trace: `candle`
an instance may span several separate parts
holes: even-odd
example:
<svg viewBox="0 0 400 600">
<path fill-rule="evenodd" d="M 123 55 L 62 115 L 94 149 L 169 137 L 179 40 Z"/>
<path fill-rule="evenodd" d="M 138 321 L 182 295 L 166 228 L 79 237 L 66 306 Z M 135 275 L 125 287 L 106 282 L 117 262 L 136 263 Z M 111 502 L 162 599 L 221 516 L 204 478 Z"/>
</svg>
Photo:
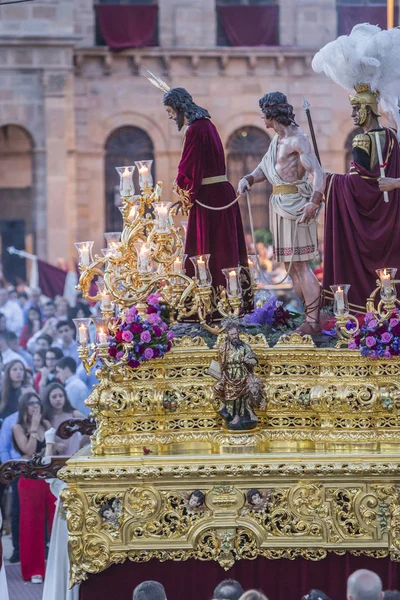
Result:
<svg viewBox="0 0 400 600">
<path fill-rule="evenodd" d="M 104 330 L 103 328 L 100 328 L 98 335 L 100 345 L 107 345 L 108 341 L 107 340 L 107 334 Z"/>
<path fill-rule="evenodd" d="M 200 257 L 197 261 L 199 277 L 202 282 L 206 281 L 207 277 L 205 267 L 205 261 Z"/>
<path fill-rule="evenodd" d="M 142 271 L 147 271 L 148 266 L 149 262 L 150 250 L 145 244 L 143 244 L 140 249 L 139 258 L 139 270 Z"/>
<path fill-rule="evenodd" d="M 80 262 L 82 266 L 88 266 L 90 263 L 89 247 L 85 245 L 80 250 Z"/>
<path fill-rule="evenodd" d="M 235 271 L 230 271 L 229 274 L 229 281 L 230 289 L 233 296 L 237 295 L 237 276 Z"/>
<path fill-rule="evenodd" d="M 388 273 L 388 269 L 384 269 L 383 273 L 381 273 L 380 277 L 381 281 L 381 285 L 386 295 L 390 295 L 391 291 L 391 277 L 390 270 Z"/>
<path fill-rule="evenodd" d="M 344 293 L 343 289 L 339 286 L 335 294 L 336 305 L 338 314 L 343 314 L 344 310 Z"/>
<path fill-rule="evenodd" d="M 100 292 L 101 298 L 101 307 L 103 310 L 111 308 L 110 307 L 110 295 L 106 292 Z"/>
<path fill-rule="evenodd" d="M 168 222 L 168 208 L 165 204 L 161 204 L 157 209 L 158 216 L 160 229 L 164 230 L 167 228 Z"/>
<path fill-rule="evenodd" d="M 82 344 L 86 344 L 87 338 L 87 330 L 86 326 L 82 323 L 79 327 L 78 329 L 79 337 L 79 342 Z"/>
<path fill-rule="evenodd" d="M 174 262 L 173 265 L 173 269 L 174 273 L 180 274 L 182 271 L 182 261 L 180 257 L 177 257 Z"/>
<path fill-rule="evenodd" d="M 142 183 L 141 186 L 143 188 L 150 187 L 149 184 L 148 180 L 149 168 L 146 166 L 144 165 L 139 168 L 139 174 L 141 178 Z"/>
<path fill-rule="evenodd" d="M 127 196 L 129 196 L 131 192 L 132 186 L 131 177 L 131 173 L 130 173 L 128 168 L 125 167 L 125 168 L 121 177 L 122 185 L 122 194 L 124 194 Z"/>
</svg>

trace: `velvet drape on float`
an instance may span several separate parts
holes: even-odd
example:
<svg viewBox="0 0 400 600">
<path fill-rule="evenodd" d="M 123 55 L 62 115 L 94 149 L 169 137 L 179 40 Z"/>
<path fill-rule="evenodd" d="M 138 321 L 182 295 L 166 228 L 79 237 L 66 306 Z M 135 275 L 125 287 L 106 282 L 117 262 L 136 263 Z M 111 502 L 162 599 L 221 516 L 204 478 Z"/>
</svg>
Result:
<svg viewBox="0 0 400 600">
<path fill-rule="evenodd" d="M 132 600 L 132 592 L 135 586 L 145 580 L 157 580 L 165 586 L 168 598 L 172 600 L 182 600 L 186 598 L 193 600 L 210 600 L 213 589 L 222 580 L 228 578 L 238 579 L 245 589 L 256 588 L 265 592 L 269 600 L 300 600 L 301 596 L 313 588 L 319 589 L 327 593 L 332 600 L 346 600 L 346 579 L 354 571 L 361 568 L 368 568 L 382 577 L 384 589 L 398 589 L 400 584 L 400 563 L 391 562 L 389 558 L 376 559 L 370 557 L 346 555 L 340 556 L 331 553 L 326 559 L 316 562 L 299 558 L 292 561 L 286 559 L 270 560 L 260 557 L 253 561 L 243 560 L 236 563 L 229 571 L 224 571 L 216 562 L 203 562 L 193 559 L 183 562 L 166 561 L 161 563 L 154 560 L 139 565 L 128 561 L 121 565 L 114 565 L 100 574 L 91 576 L 81 585 L 80 600 L 97 600 L 101 598 L 118 598 L 118 600 Z"/>
<path fill-rule="evenodd" d="M 279 44 L 279 4 L 264 6 L 222 6 L 218 7 L 219 15 L 225 32 L 231 46 L 274 46 Z"/>
<path fill-rule="evenodd" d="M 106 43 L 110 49 L 116 51 L 130 48 L 150 46 L 156 45 L 156 27 L 158 11 L 158 5 L 96 5 L 97 18 L 102 35 Z"/>
</svg>

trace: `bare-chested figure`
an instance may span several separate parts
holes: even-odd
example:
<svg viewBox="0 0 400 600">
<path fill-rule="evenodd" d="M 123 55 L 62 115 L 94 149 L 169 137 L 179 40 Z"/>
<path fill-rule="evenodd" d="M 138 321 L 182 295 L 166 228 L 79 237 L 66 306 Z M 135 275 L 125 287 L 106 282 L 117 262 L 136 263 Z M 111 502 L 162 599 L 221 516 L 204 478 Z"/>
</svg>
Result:
<svg viewBox="0 0 400 600">
<path fill-rule="evenodd" d="M 293 108 L 288 102 L 286 96 L 278 91 L 264 95 L 259 102 L 266 128 L 272 128 L 276 133 L 266 154 L 257 168 L 250 174 L 243 177 L 239 183 L 238 192 L 242 194 L 249 190 L 253 184 L 268 180 L 274 186 L 270 201 L 270 225 L 274 241 L 274 252 L 276 260 L 284 262 L 287 271 L 289 268 L 295 290 L 305 306 L 306 320 L 299 329 L 300 333 L 313 335 L 321 333 L 319 317 L 320 307 L 320 285 L 309 265 L 309 261 L 317 257 L 317 229 L 314 217 L 323 198 L 324 174 L 312 149 L 308 137 L 295 122 Z M 313 186 L 308 181 L 308 174 L 312 174 Z"/>
</svg>

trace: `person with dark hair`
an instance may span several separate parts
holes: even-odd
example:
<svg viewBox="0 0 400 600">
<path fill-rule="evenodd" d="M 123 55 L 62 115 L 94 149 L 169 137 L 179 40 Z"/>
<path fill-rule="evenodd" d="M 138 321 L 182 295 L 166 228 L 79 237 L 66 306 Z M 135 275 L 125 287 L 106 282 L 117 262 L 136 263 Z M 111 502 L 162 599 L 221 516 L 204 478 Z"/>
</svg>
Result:
<svg viewBox="0 0 400 600">
<path fill-rule="evenodd" d="M 69 314 L 69 318 L 70 320 L 78 318 L 88 318 L 92 317 L 92 314 L 89 307 L 86 303 L 82 302 L 78 302 L 75 306 L 70 308 Z"/>
<path fill-rule="evenodd" d="M 185 139 L 174 187 L 174 192 L 178 195 L 177 210 L 185 214 L 189 214 L 185 247 L 185 253 L 190 257 L 210 255 L 209 266 L 212 277 L 212 284 L 217 293 L 219 286 L 225 287 L 226 281 L 221 269 L 242 266 L 245 293 L 244 298 L 244 311 L 250 313 L 253 309 L 253 299 L 250 289 L 247 251 L 239 205 L 235 200 L 236 194 L 226 175 L 226 166 L 223 146 L 217 130 L 207 110 L 196 104 L 188 91 L 183 88 L 172 88 L 164 94 L 163 102 L 170 119 L 175 122 L 179 131 L 185 126 Z M 188 275 L 194 276 L 194 266 L 187 259 L 186 268 Z"/>
<path fill-rule="evenodd" d="M 27 321 L 22 330 L 20 338 L 20 346 L 27 349 L 27 344 L 29 339 L 42 328 L 42 317 L 40 309 L 35 307 L 36 306 L 31 306 L 28 311 L 27 316 Z"/>
<path fill-rule="evenodd" d="M 43 309 L 43 315 L 45 320 L 46 320 L 50 318 L 56 317 L 56 306 L 54 302 L 55 301 L 49 300 L 44 304 Z"/>
<path fill-rule="evenodd" d="M 5 365 L 15 360 L 19 360 L 23 363 L 26 368 L 27 365 L 25 359 L 16 352 L 10 348 L 9 337 L 13 332 L 5 332 L 0 331 L 0 351 L 2 359 L 3 365 Z"/>
<path fill-rule="evenodd" d="M 34 370 L 36 374 L 44 367 L 45 367 L 46 361 L 46 350 L 42 349 L 34 352 L 33 356 L 33 360 Z"/>
<path fill-rule="evenodd" d="M 308 262 L 317 258 L 318 252 L 317 228 L 315 219 L 318 207 L 323 198 L 324 182 L 324 174 L 307 136 L 296 123 L 292 105 L 288 103 L 287 97 L 282 92 L 273 92 L 264 95 L 259 102 L 266 128 L 275 130 L 275 135 L 266 154 L 256 169 L 250 174 L 244 176 L 239 182 L 238 193 L 245 194 L 256 183 L 268 180 L 273 186 L 270 202 L 270 227 L 273 234 L 275 259 L 283 262 L 293 281 L 294 289 L 304 305 L 306 319 L 299 329 L 299 333 L 304 334 L 317 335 L 321 333 L 320 318 L 321 288 L 319 283 Z M 309 173 L 313 177 L 313 186 L 308 181 Z"/>
<path fill-rule="evenodd" d="M 383 600 L 400 600 L 400 591 L 396 590 L 385 590 L 384 593 Z"/>
<path fill-rule="evenodd" d="M 33 358 L 30 352 L 24 348 L 20 346 L 19 339 L 17 335 L 13 332 L 8 332 L 8 341 L 10 349 L 18 355 L 24 362 L 27 368 L 32 371 L 34 366 L 33 363 Z"/>
<path fill-rule="evenodd" d="M 86 416 L 88 416 L 91 410 L 85 405 L 85 401 L 88 397 L 89 391 L 86 385 L 76 373 L 77 367 L 76 363 L 73 358 L 67 356 L 61 359 L 56 366 L 56 372 L 58 380 L 65 385 L 65 390 L 73 405 L 77 409 Z"/>
<path fill-rule="evenodd" d="M 59 341 L 53 344 L 61 348 L 65 357 L 72 357 L 75 361 L 77 365 L 80 361 L 77 349 L 77 344 L 74 338 L 75 332 L 75 327 L 73 322 L 69 320 L 62 320 L 58 322 L 56 327 L 59 338 Z"/>
<path fill-rule="evenodd" d="M 164 587 L 160 582 L 148 580 L 143 582 L 136 587 L 133 592 L 133 600 L 167 600 L 166 592 Z"/>
<path fill-rule="evenodd" d="M 192 509 L 200 508 L 200 507 L 204 506 L 205 500 L 205 495 L 201 490 L 197 489 L 193 491 L 192 491 L 188 498 L 188 502 L 187 503 L 189 508 Z"/>
<path fill-rule="evenodd" d="M 49 384 L 57 380 L 56 373 L 56 366 L 58 361 L 63 357 L 63 353 L 61 349 L 52 345 L 46 352 L 45 360 L 45 364 L 35 376 L 34 379 L 34 386 L 37 393 L 41 394 Z"/>
<path fill-rule="evenodd" d="M 221 582 L 214 590 L 212 598 L 215 600 L 238 600 L 242 596 L 244 592 L 243 588 L 239 582 L 235 580 L 231 579 L 226 579 Z"/>
<path fill-rule="evenodd" d="M 46 519 L 50 532 L 55 508 L 55 499 L 51 492 L 48 484 L 43 480 L 26 479 L 21 475 L 18 484 L 20 507 L 20 551 L 22 578 L 33 583 L 42 583 L 45 572 L 45 544 L 44 535 Z M 43 418 L 41 401 L 39 396 L 33 392 L 27 392 L 20 398 L 17 424 L 13 426 L 13 437 L 16 450 L 25 458 L 31 459 L 34 454 L 44 453 L 45 447 L 45 431 L 50 428 L 50 423 Z"/>
<path fill-rule="evenodd" d="M 316 589 L 312 589 L 309 593 L 303 596 L 301 600 L 330 600 L 330 599 L 323 591 Z"/>
<path fill-rule="evenodd" d="M 25 366 L 19 356 L 16 360 L 14 360 L 7 364 L 4 374 L 0 405 L 0 418 L 5 419 L 5 418 L 18 410 L 18 401 L 22 388 L 27 382 L 27 375 Z"/>
<path fill-rule="evenodd" d="M 74 408 L 69 399 L 66 390 L 62 384 L 57 382 L 51 384 L 44 390 L 43 397 L 43 413 L 44 417 L 56 431 L 61 423 L 67 420 L 75 418 L 83 418 L 84 416 L 80 411 Z M 56 454 L 60 454 L 70 456 L 76 453 L 80 447 L 82 438 L 80 433 L 76 432 L 67 441 L 56 437 Z"/>
<path fill-rule="evenodd" d="M 53 341 L 52 337 L 48 334 L 43 333 L 36 339 L 35 343 L 35 347 L 34 351 L 40 350 L 44 350 L 47 351 L 51 346 Z"/>
</svg>

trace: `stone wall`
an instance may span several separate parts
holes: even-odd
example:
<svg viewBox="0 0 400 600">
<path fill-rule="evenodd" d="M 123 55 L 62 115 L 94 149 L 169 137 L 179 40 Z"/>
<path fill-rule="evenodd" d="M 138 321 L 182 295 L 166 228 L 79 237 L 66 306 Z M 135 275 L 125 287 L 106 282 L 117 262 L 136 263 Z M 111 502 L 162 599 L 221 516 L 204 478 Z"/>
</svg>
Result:
<svg viewBox="0 0 400 600">
<path fill-rule="evenodd" d="M 94 47 L 95 14 L 92 0 L 36 0 L 28 3 L 0 7 L 0 125 L 14 124 L 24 128 L 33 140 L 33 200 L 36 230 L 36 251 L 53 263 L 60 257 L 75 261 L 74 240 L 94 239 L 97 249 L 102 248 L 105 217 L 104 144 L 111 132 L 124 125 L 133 125 L 144 129 L 154 142 L 157 178 L 164 181 L 166 191 L 171 189 L 180 155 L 183 136 L 167 118 L 162 103 L 162 94 L 139 75 L 144 66 L 160 74 L 171 86 L 187 86 L 198 103 L 208 108 L 225 144 L 234 131 L 246 125 L 262 127 L 257 99 L 267 91 L 279 90 L 287 94 L 294 105 L 298 123 L 308 130 L 302 105 L 304 93 L 310 102 L 323 165 L 326 169 L 344 172 L 344 143 L 352 128 L 346 94 L 337 86 L 311 72 L 311 59 L 317 48 L 336 36 L 336 13 L 334 0 L 280 0 L 280 48 L 233 48 L 215 47 L 216 23 L 215 0 L 159 0 L 159 35 L 161 48 L 136 49 L 112 54 L 107 48 Z"/>
</svg>

